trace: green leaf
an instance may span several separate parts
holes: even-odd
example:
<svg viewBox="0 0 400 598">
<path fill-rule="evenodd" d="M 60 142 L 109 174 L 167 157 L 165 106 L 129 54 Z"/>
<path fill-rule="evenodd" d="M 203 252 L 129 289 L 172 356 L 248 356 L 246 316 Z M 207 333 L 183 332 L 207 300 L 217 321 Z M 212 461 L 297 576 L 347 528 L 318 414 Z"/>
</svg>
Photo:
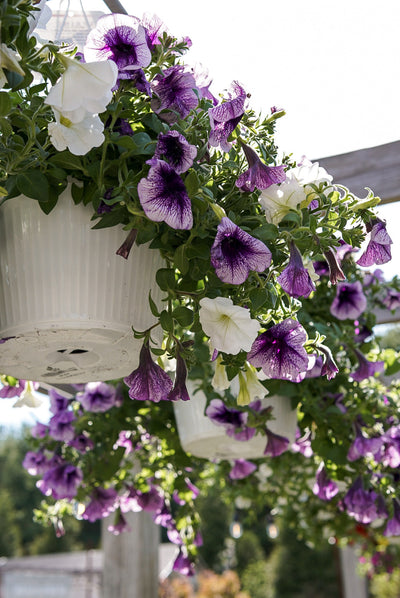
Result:
<svg viewBox="0 0 400 598">
<path fill-rule="evenodd" d="M 193 170 L 191 170 L 186 177 L 184 182 L 189 196 L 191 196 L 195 195 L 198 191 L 200 186 L 200 182 L 196 172 Z"/>
<path fill-rule="evenodd" d="M 92 228 L 96 230 L 110 227 L 115 226 L 121 223 L 121 210 L 113 210 L 112 212 L 106 213 L 101 217 L 100 221 L 95 224 Z"/>
<path fill-rule="evenodd" d="M 258 310 L 259 308 L 265 304 L 268 298 L 268 292 L 264 289 L 260 288 L 256 288 L 250 292 L 250 299 L 254 310 Z"/>
<path fill-rule="evenodd" d="M 79 157 L 74 155 L 67 151 L 63 151 L 58 153 L 55 155 L 49 158 L 49 162 L 64 169 L 71 170 L 79 170 L 83 171 L 84 169 L 82 161 Z"/>
<path fill-rule="evenodd" d="M 162 268 L 157 271 L 156 276 L 156 281 L 159 287 L 164 291 L 172 290 L 176 288 L 175 270 L 166 268 Z"/>
<path fill-rule="evenodd" d="M 36 170 L 28 170 L 17 175 L 17 186 L 21 194 L 44 203 L 49 200 L 49 185 L 46 177 L 40 172 Z"/>
<path fill-rule="evenodd" d="M 179 270 L 183 276 L 188 272 L 189 268 L 189 262 L 186 256 L 186 250 L 185 245 L 180 245 L 176 251 L 175 250 L 174 258 L 174 262 L 176 266 Z"/>
<path fill-rule="evenodd" d="M 193 321 L 193 311 L 186 307 L 182 306 L 178 306 L 178 307 L 174 309 L 173 314 L 172 314 L 175 320 L 183 327 L 187 327 L 191 325 Z"/>
<path fill-rule="evenodd" d="M 8 93 L 4 92 L 0 92 L 0 116 L 5 116 L 8 114 L 11 109 L 12 105 L 11 98 L 10 98 Z"/>
<path fill-rule="evenodd" d="M 174 325 L 172 315 L 168 311 L 164 310 L 163 310 L 160 315 L 160 321 L 162 328 L 168 332 L 173 332 L 174 328 Z"/>
<path fill-rule="evenodd" d="M 148 298 L 151 312 L 155 317 L 159 317 L 160 314 L 158 309 L 157 306 L 153 300 L 151 296 L 151 292 L 150 290 Z"/>
</svg>

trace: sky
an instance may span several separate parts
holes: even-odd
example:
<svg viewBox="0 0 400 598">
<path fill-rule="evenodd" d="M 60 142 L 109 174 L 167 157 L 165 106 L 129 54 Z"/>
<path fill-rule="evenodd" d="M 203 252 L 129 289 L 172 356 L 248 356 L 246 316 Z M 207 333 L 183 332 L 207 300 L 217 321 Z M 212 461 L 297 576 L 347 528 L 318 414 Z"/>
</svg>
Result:
<svg viewBox="0 0 400 598">
<path fill-rule="evenodd" d="M 269 0 L 254 0 L 247 3 L 234 0 L 204 0 L 197 4 L 181 0 L 121 0 L 128 14 L 140 17 L 145 13 L 158 14 L 173 35 L 191 37 L 192 46 L 185 60 L 193 65 L 199 63 L 208 70 L 213 82 L 211 89 L 216 96 L 228 89 L 234 80 L 239 81 L 250 95 L 250 107 L 266 116 L 272 106 L 283 108 L 287 115 L 278 122 L 276 139 L 281 150 L 298 158 L 304 155 L 311 160 L 400 140 L 399 94 L 400 90 L 400 0 L 301 0 L 287 0 L 280 2 Z M 42 421 L 48 416 L 47 403 L 38 411 L 24 408 L 12 409 L 13 401 L 5 400 L 2 404 L 0 424 L 14 426 L 23 420 L 33 424 L 37 418 Z M 67 9 L 72 11 L 108 10 L 103 0 L 49 0 L 48 5 L 52 10 Z M 393 261 L 384 269 L 387 276 L 398 273 L 396 264 L 400 264 L 400 242 L 389 227 L 398 217 L 395 207 L 385 208 L 389 232 L 394 240 Z"/>
</svg>

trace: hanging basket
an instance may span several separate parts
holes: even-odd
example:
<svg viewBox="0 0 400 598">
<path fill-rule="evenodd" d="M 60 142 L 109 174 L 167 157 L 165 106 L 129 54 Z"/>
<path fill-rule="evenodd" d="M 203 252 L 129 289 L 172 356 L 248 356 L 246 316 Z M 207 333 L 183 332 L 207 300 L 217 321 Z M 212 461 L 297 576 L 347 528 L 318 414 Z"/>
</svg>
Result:
<svg viewBox="0 0 400 598">
<path fill-rule="evenodd" d="M 191 397 L 191 401 L 181 401 L 174 403 L 174 411 L 181 445 L 184 451 L 193 455 L 211 460 L 218 459 L 263 458 L 268 438 L 263 435 L 257 435 L 248 441 L 239 441 L 227 435 L 224 428 L 213 423 L 204 413 L 206 406 L 206 395 L 201 391 L 193 392 L 195 387 L 188 381 L 188 390 Z M 289 439 L 292 444 L 295 440 L 297 421 L 297 412 L 291 408 L 291 402 L 288 397 L 273 395 L 262 400 L 263 408 L 271 406 L 273 419 L 268 422 L 268 427 L 273 433 L 281 435 Z"/>
<path fill-rule="evenodd" d="M 127 260 L 115 254 L 128 234 L 120 226 L 93 231 L 92 208 L 81 205 L 75 205 L 67 187 L 51 214 L 45 216 L 36 201 L 22 196 L 7 201 L 0 208 L 0 372 L 17 378 L 53 383 L 57 382 L 76 383 L 116 379 L 127 375 L 136 367 L 142 342 L 134 338 L 132 329 L 145 330 L 155 322 L 149 308 L 148 296 L 150 291 L 155 302 L 160 301 L 160 291 L 155 282 L 155 274 L 162 265 L 160 254 L 143 246 L 134 246 Z"/>
</svg>

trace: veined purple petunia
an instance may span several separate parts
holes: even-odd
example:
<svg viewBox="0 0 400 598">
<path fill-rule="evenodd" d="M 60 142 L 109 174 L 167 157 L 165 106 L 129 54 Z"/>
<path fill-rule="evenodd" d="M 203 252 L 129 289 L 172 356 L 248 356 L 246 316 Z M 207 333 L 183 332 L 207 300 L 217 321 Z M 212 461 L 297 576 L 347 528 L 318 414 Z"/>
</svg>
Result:
<svg viewBox="0 0 400 598">
<path fill-rule="evenodd" d="M 267 377 L 275 379 L 291 380 L 292 382 L 296 382 L 300 374 L 307 371 L 309 362 L 307 353 L 303 345 L 307 338 L 306 332 L 299 322 L 292 319 L 287 319 L 282 322 L 273 326 L 263 333 L 258 336 L 254 342 L 250 351 L 247 356 L 248 361 L 255 367 L 261 367 Z"/>
<path fill-rule="evenodd" d="M 357 521 L 364 524 L 368 524 L 379 518 L 387 517 L 387 512 L 381 496 L 376 494 L 372 489 L 364 490 L 361 478 L 357 478 L 343 499 L 343 505 L 349 515 L 353 517 Z"/>
<path fill-rule="evenodd" d="M 229 99 L 219 105 L 209 109 L 208 112 L 210 120 L 211 130 L 209 141 L 210 145 L 214 147 L 219 147 L 225 152 L 229 152 L 231 148 L 231 143 L 228 143 L 228 138 L 240 121 L 244 113 L 244 107 L 247 96 L 245 91 L 236 80 L 232 85 L 232 92 Z M 231 97 L 234 93 L 236 97 Z"/>
<path fill-rule="evenodd" d="M 159 366 L 152 359 L 148 341 L 142 347 L 140 354 L 139 367 L 128 376 L 124 378 L 124 382 L 129 388 L 128 394 L 131 399 L 138 400 L 149 400 L 154 402 L 158 402 L 162 400 L 168 400 L 168 396 L 173 386 L 172 381 L 168 374 Z"/>
<path fill-rule="evenodd" d="M 338 283 L 336 291 L 336 296 L 333 301 L 330 310 L 331 314 L 340 320 L 351 319 L 357 319 L 365 310 L 367 306 L 367 299 L 363 292 L 361 282 L 357 281 L 354 283 Z"/>
<path fill-rule="evenodd" d="M 392 241 L 386 229 L 386 223 L 378 219 L 371 224 L 367 225 L 367 229 L 370 234 L 370 238 L 366 250 L 356 262 L 359 265 L 365 267 L 369 267 L 373 265 L 380 265 L 388 262 L 392 259 L 391 252 L 391 247 Z"/>
<path fill-rule="evenodd" d="M 294 297 L 307 297 L 315 290 L 315 286 L 311 278 L 308 270 L 304 267 L 301 254 L 292 240 L 290 243 L 290 256 L 288 265 L 281 273 L 277 280 L 285 292 Z"/>
<path fill-rule="evenodd" d="M 158 137 L 157 143 L 154 155 L 152 160 L 147 162 L 152 165 L 157 159 L 166 161 L 179 174 L 186 172 L 192 165 L 193 161 L 197 154 L 197 148 L 194 146 L 188 143 L 184 136 L 175 130 L 171 130 L 164 134 L 160 133 Z"/>
<path fill-rule="evenodd" d="M 211 251 L 211 262 L 216 271 L 217 276 L 224 282 L 238 285 L 243 283 L 247 278 L 251 270 L 259 272 L 265 271 L 271 265 L 271 252 L 261 240 L 256 239 L 236 225 L 228 217 L 223 217 L 218 227 L 216 236 Z"/>
<path fill-rule="evenodd" d="M 154 77 L 152 84 L 152 88 L 158 97 L 152 99 L 151 106 L 155 113 L 167 110 L 173 111 L 178 113 L 181 119 L 186 118 L 190 111 L 198 106 L 198 98 L 194 90 L 196 89 L 196 83 L 192 74 L 186 70 L 183 65 L 176 65 L 164 70 L 163 74 L 159 74 Z M 178 119 L 172 111 L 170 114 L 163 113 L 162 118 L 170 123 Z"/>
<path fill-rule="evenodd" d="M 183 181 L 177 172 L 168 164 L 161 160 L 157 160 L 155 165 L 152 166 L 146 178 L 142 178 L 138 185 L 138 193 L 140 202 L 147 217 L 151 220 L 158 222 L 163 221 L 172 228 L 187 230 L 191 229 L 193 224 L 193 218 L 190 199 Z"/>
<path fill-rule="evenodd" d="M 276 434 L 272 432 L 267 428 L 266 430 L 267 440 L 268 438 L 266 447 L 264 451 L 264 455 L 274 457 L 276 457 L 280 455 L 288 449 L 290 443 L 287 437 Z"/>
<path fill-rule="evenodd" d="M 313 494 L 317 496 L 322 500 L 329 501 L 338 493 L 339 489 L 336 483 L 332 480 L 328 478 L 325 467 L 323 462 L 321 462 L 317 470 L 316 475 L 316 479 L 315 483 L 313 487 Z"/>
<path fill-rule="evenodd" d="M 187 369 L 186 364 L 184 360 L 180 354 L 177 354 L 176 359 L 176 371 L 174 384 L 173 388 L 169 394 L 167 399 L 174 401 L 181 400 L 185 401 L 190 400 L 186 385 L 187 373 Z"/>
<path fill-rule="evenodd" d="M 359 382 L 370 377 L 375 375 L 375 373 L 380 373 L 384 371 L 385 367 L 385 361 L 377 361 L 373 362 L 368 360 L 362 352 L 356 349 L 353 349 L 356 355 L 358 360 L 358 366 L 356 370 L 349 375 L 351 380 Z"/>
<path fill-rule="evenodd" d="M 139 69 L 148 66 L 151 60 L 151 53 L 147 43 L 146 30 L 141 24 L 139 19 L 135 17 L 121 14 L 103 15 L 98 20 L 96 26 L 89 34 L 84 49 L 84 53 L 85 61 L 99 61 L 110 59 L 116 63 L 119 72 Z"/>
<path fill-rule="evenodd" d="M 268 166 L 263 163 L 255 151 L 249 146 L 243 143 L 242 142 L 242 147 L 247 159 L 249 167 L 247 170 L 240 175 L 236 182 L 236 186 L 243 191 L 252 192 L 256 188 L 260 190 L 266 189 L 273 184 L 278 184 L 284 181 L 286 177 L 284 165 L 276 166 Z"/>
</svg>

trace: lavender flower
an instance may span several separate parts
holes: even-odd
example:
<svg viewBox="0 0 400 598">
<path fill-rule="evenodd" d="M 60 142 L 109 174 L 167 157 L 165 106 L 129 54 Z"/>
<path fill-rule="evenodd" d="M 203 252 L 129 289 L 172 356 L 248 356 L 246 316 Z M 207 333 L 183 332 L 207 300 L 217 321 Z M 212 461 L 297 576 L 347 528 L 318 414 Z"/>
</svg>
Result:
<svg viewBox="0 0 400 598">
<path fill-rule="evenodd" d="M 208 112 L 210 120 L 211 130 L 209 141 L 210 145 L 214 147 L 219 147 L 225 152 L 229 152 L 231 148 L 231 143 L 228 143 L 228 138 L 240 121 L 244 113 L 244 109 L 246 98 L 246 92 L 237 81 L 232 83 L 232 93 L 230 99 L 217 106 L 209 109 Z M 237 96 L 232 98 L 232 94 L 235 94 Z"/>
<path fill-rule="evenodd" d="M 322 500 L 329 501 L 337 494 L 339 490 L 337 484 L 328 478 L 326 472 L 325 467 L 322 461 L 317 470 L 316 477 L 316 481 L 313 487 L 313 491 L 314 495 L 318 496 Z"/>
<path fill-rule="evenodd" d="M 331 351 L 328 346 L 320 345 L 319 349 L 323 354 L 324 358 L 323 363 L 321 369 L 321 376 L 326 376 L 328 380 L 333 379 L 339 371 L 336 363 L 333 358 Z"/>
<path fill-rule="evenodd" d="M 357 281 L 354 283 L 338 283 L 336 291 L 336 296 L 333 301 L 330 310 L 331 314 L 340 320 L 351 319 L 357 319 L 365 310 L 367 306 L 367 299 L 363 292 L 361 282 Z"/>
<path fill-rule="evenodd" d="M 264 451 L 264 455 L 274 457 L 279 456 L 289 448 L 289 441 L 286 437 L 276 434 L 272 432 L 266 427 L 267 443 L 266 447 Z"/>
<path fill-rule="evenodd" d="M 380 373 L 384 371 L 385 365 L 384 361 L 379 361 L 373 362 L 369 361 L 361 351 L 354 349 L 356 355 L 359 363 L 358 367 L 355 371 L 351 373 L 350 378 L 351 380 L 359 382 L 370 377 L 375 375 L 375 373 Z"/>
<path fill-rule="evenodd" d="M 83 478 L 83 474 L 82 471 L 71 464 L 66 462 L 62 462 L 46 471 L 42 479 L 37 484 L 38 488 L 46 495 L 50 495 L 57 500 L 65 498 L 67 499 L 71 499 L 75 497 L 79 486 Z"/>
<path fill-rule="evenodd" d="M 234 465 L 229 473 L 229 477 L 233 480 L 242 479 L 252 474 L 258 467 L 253 463 L 244 459 L 238 459 L 234 461 Z"/>
<path fill-rule="evenodd" d="M 194 576 L 194 567 L 192 562 L 189 557 L 183 554 L 182 550 L 180 550 L 178 555 L 175 560 L 173 564 L 173 570 L 186 576 Z"/>
<path fill-rule="evenodd" d="M 151 53 L 148 46 L 145 28 L 140 24 L 140 20 L 137 17 L 120 14 L 104 15 L 98 19 L 96 26 L 89 34 L 84 49 L 84 55 L 85 61 L 102 61 L 108 59 L 113 60 L 117 65 L 119 72 L 136 70 L 149 65 L 151 60 Z"/>
<path fill-rule="evenodd" d="M 186 401 L 191 400 L 186 387 L 187 371 L 186 363 L 179 353 L 176 358 L 176 373 L 175 378 L 174 385 L 171 391 L 168 396 L 168 400 L 174 401 L 181 400 Z"/>
<path fill-rule="evenodd" d="M 158 160 L 151 168 L 146 178 L 142 178 L 138 185 L 138 193 L 140 202 L 145 213 L 148 218 L 156 222 L 166 222 L 171 228 L 188 230 L 192 228 L 193 222 L 191 203 L 184 184 L 181 178 L 171 166 L 162 160 Z"/>
<path fill-rule="evenodd" d="M 131 399 L 138 400 L 149 400 L 155 402 L 162 400 L 168 400 L 168 396 L 172 388 L 172 381 L 168 374 L 159 366 L 152 359 L 148 341 L 143 344 L 140 354 L 139 367 L 128 376 L 124 378 L 124 382 L 129 388 L 129 395 Z"/>
<path fill-rule="evenodd" d="M 74 438 L 75 434 L 75 430 L 72 423 L 76 419 L 73 412 L 64 410 L 57 413 L 49 420 L 49 427 L 48 432 L 51 437 L 56 440 L 64 442 L 69 442 Z"/>
<path fill-rule="evenodd" d="M 224 282 L 238 285 L 243 283 L 247 278 L 251 270 L 262 272 L 266 270 L 271 264 L 271 252 L 260 240 L 256 239 L 233 223 L 229 218 L 223 217 L 218 227 L 216 236 L 211 251 L 211 262 L 216 271 L 217 276 Z"/>
<path fill-rule="evenodd" d="M 294 297 L 307 297 L 315 290 L 315 286 L 311 278 L 308 270 L 304 267 L 301 255 L 294 242 L 290 241 L 290 257 L 288 266 L 281 273 L 277 280 L 285 292 Z"/>
<path fill-rule="evenodd" d="M 396 309 L 400 307 L 400 292 L 395 291 L 392 289 L 388 289 L 385 297 L 382 301 L 385 306 L 391 311 Z"/>
<path fill-rule="evenodd" d="M 361 427 L 356 423 L 354 424 L 356 435 L 348 451 L 347 458 L 350 461 L 354 461 L 362 457 L 372 457 L 375 461 L 379 461 L 381 457 L 383 447 L 384 439 L 383 437 L 371 437 L 366 436 Z"/>
<path fill-rule="evenodd" d="M 4 384 L 4 385 L 0 390 L 0 398 L 6 398 L 4 399 L 10 398 L 19 397 L 24 391 L 26 387 L 26 384 L 24 380 L 17 380 L 15 385 Z"/>
<path fill-rule="evenodd" d="M 84 409 L 90 412 L 105 412 L 115 406 L 117 399 L 117 393 L 115 387 L 112 386 L 103 382 L 93 382 L 86 384 L 84 393 L 79 393 L 77 397 Z"/>
<path fill-rule="evenodd" d="M 307 431 L 301 438 L 300 431 L 297 427 L 296 434 L 296 438 L 295 442 L 291 446 L 291 451 L 297 453 L 301 453 L 304 457 L 309 458 L 313 455 L 313 452 L 311 444 L 311 431 Z"/>
<path fill-rule="evenodd" d="M 33 438 L 43 438 L 47 435 L 48 431 L 48 426 L 40 422 L 38 422 L 30 429 L 30 433 Z"/>
<path fill-rule="evenodd" d="M 91 498 L 82 515 L 83 519 L 93 522 L 97 520 L 105 517 L 115 510 L 117 503 L 117 499 L 118 495 L 116 490 L 112 488 L 104 489 L 106 488 L 96 487 L 92 493 Z"/>
<path fill-rule="evenodd" d="M 386 517 L 387 513 L 381 497 L 379 497 L 372 489 L 364 490 L 361 477 L 357 479 L 346 494 L 343 500 L 343 505 L 350 516 L 360 523 L 364 524 L 368 524 L 379 518 Z"/>
<path fill-rule="evenodd" d="M 35 476 L 39 475 L 43 475 L 49 468 L 49 461 L 42 451 L 34 452 L 29 450 L 26 454 L 22 463 L 23 467 L 27 470 L 29 474 Z"/>
<path fill-rule="evenodd" d="M 67 398 L 60 394 L 54 389 L 50 389 L 48 395 L 49 393 L 50 405 L 50 409 L 51 413 L 56 414 L 60 412 L 68 409 L 71 403 L 70 399 Z"/>
<path fill-rule="evenodd" d="M 158 137 L 157 143 L 153 159 L 148 162 L 152 165 L 156 164 L 156 160 L 160 159 L 166 162 L 179 174 L 186 172 L 192 165 L 193 161 L 197 154 L 197 149 L 195 146 L 188 143 L 184 136 L 175 130 L 171 130 L 164 134 L 160 133 Z"/>
<path fill-rule="evenodd" d="M 308 357 L 303 345 L 307 337 L 306 332 L 299 322 L 291 319 L 287 319 L 280 323 L 273 326 L 265 332 L 259 335 L 254 342 L 250 351 L 247 356 L 248 362 L 257 367 L 261 367 L 266 376 L 270 378 L 296 381 L 299 375 L 307 370 L 308 366 Z"/>
<path fill-rule="evenodd" d="M 89 437 L 84 433 L 82 433 L 72 439 L 68 444 L 83 454 L 89 450 L 94 449 L 94 444 L 90 437 Z"/>
<path fill-rule="evenodd" d="M 108 531 L 114 535 L 118 535 L 124 532 L 128 532 L 132 531 L 126 520 L 119 508 L 118 510 L 115 517 L 114 523 L 108 526 Z"/>
<path fill-rule="evenodd" d="M 205 413 L 213 423 L 224 427 L 227 434 L 228 435 L 240 441 L 246 441 L 251 439 L 255 435 L 256 429 L 247 426 L 248 413 L 231 408 L 228 408 L 221 399 L 212 399 L 206 409 Z"/>
<path fill-rule="evenodd" d="M 393 517 L 388 520 L 386 528 L 382 535 L 389 537 L 394 536 L 400 536 L 400 505 L 397 500 L 393 500 Z"/>
<path fill-rule="evenodd" d="M 370 234 L 370 239 L 365 251 L 357 261 L 356 263 L 361 266 L 366 267 L 372 266 L 373 264 L 380 265 L 388 262 L 392 259 L 391 252 L 391 247 L 392 241 L 386 230 L 386 223 L 378 219 L 367 225 L 367 229 Z"/>
<path fill-rule="evenodd" d="M 196 83 L 192 74 L 186 71 L 184 65 L 176 65 L 164 70 L 163 74 L 159 74 L 154 77 L 152 84 L 153 91 L 157 94 L 157 98 L 153 98 L 151 105 L 153 111 L 157 113 L 170 124 L 177 120 L 176 112 L 182 120 L 187 117 L 190 111 L 198 106 L 198 98 L 195 92 L 196 87 Z M 169 114 L 165 113 L 166 110 L 171 112 Z"/>
<path fill-rule="evenodd" d="M 286 177 L 284 167 L 283 165 L 277 166 L 268 166 L 263 163 L 253 149 L 242 142 L 242 147 L 248 161 L 249 169 L 242 173 L 236 181 L 236 186 L 243 191 L 248 192 L 254 191 L 255 187 L 260 190 L 266 189 L 273 184 L 278 184 L 284 181 Z"/>
<path fill-rule="evenodd" d="M 145 492 L 137 491 L 131 496 L 136 502 L 138 509 L 136 510 L 143 510 L 148 512 L 152 512 L 160 510 L 164 504 L 164 499 L 162 495 L 160 490 L 154 486 L 151 486 L 149 491 Z"/>
</svg>

